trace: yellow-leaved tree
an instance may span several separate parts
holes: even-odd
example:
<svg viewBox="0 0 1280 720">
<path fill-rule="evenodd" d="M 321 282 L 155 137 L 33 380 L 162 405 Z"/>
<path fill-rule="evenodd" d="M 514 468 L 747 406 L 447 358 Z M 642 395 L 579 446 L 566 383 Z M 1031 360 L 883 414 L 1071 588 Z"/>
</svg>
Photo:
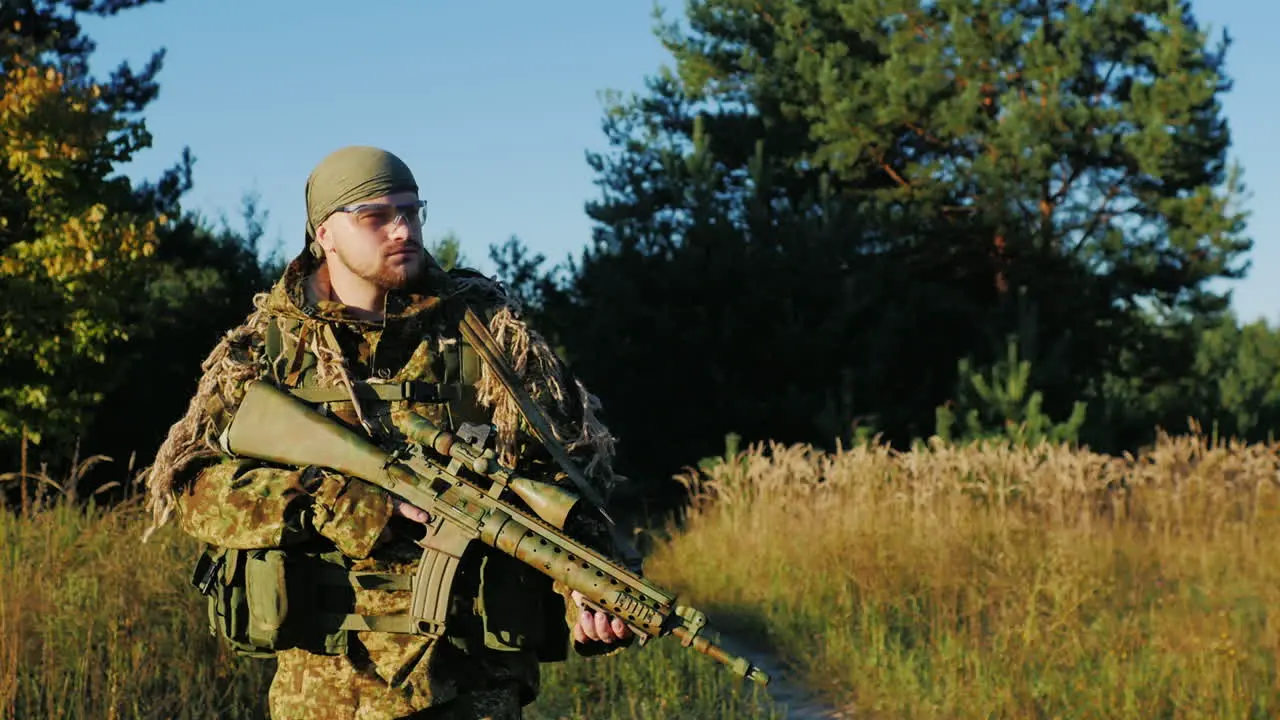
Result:
<svg viewBox="0 0 1280 720">
<path fill-rule="evenodd" d="M 75 438 L 103 393 L 104 370 L 114 343 L 129 335 L 129 304 L 136 298 L 157 246 L 157 232 L 166 220 L 153 190 L 132 188 L 128 179 L 111 174 L 151 141 L 137 111 L 155 95 L 154 77 L 162 54 L 157 53 L 143 72 L 136 74 L 124 66 L 103 83 L 88 75 L 86 57 L 91 47 L 80 34 L 74 11 L 107 14 L 138 4 L 135 0 L 89 2 L 0 4 L 0 173 L 0 393 L 0 457 L 13 448 L 25 429 L 31 441 L 56 447 Z"/>
</svg>

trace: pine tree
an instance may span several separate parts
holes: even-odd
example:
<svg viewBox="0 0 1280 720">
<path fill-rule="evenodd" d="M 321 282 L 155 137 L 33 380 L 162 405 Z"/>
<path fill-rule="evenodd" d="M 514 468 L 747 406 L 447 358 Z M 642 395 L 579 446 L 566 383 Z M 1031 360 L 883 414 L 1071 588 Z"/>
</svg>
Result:
<svg viewBox="0 0 1280 720">
<path fill-rule="evenodd" d="M 539 286 L 548 317 L 618 420 L 623 455 L 629 445 L 656 473 L 716 452 L 725 433 L 824 443 L 866 421 L 900 444 L 933 432 L 935 408 L 953 397 L 960 357 L 981 373 L 1003 361 L 1005 337 L 1031 320 L 1041 346 L 1029 372 L 1048 416 L 1067 418 L 1082 399 L 1091 410 L 1081 436 L 1100 450 L 1137 442 L 1172 405 L 1162 402 L 1139 414 L 1122 414 L 1135 398 L 1191 379 L 1197 339 L 1228 305 L 1207 282 L 1240 276 L 1250 242 L 1243 234 L 1238 170 L 1226 164 L 1229 131 L 1219 103 L 1230 87 L 1222 66 L 1227 42 L 1211 45 L 1184 1 L 1119 0 L 1073 3 L 1051 0 L 694 0 L 686 5 L 685 24 L 660 23 L 658 33 L 675 58 L 638 97 L 615 97 L 603 120 L 610 151 L 588 156 L 602 192 L 586 209 L 596 228 L 583 259 L 556 270 L 564 280 Z"/>
<path fill-rule="evenodd" d="M 1185 1 L 1107 0 L 1094 2 L 979 0 L 940 2 L 865 0 L 858 2 L 787 3 L 775 20 L 777 63 L 794 69 L 811 101 L 798 105 L 822 145 L 814 160 L 853 180 L 889 179 L 868 192 L 875 202 L 909 209 L 914 217 L 971 229 L 959 242 L 986 247 L 999 311 L 1007 314 L 1013 289 L 1026 288 L 1046 327 L 1074 337 L 1069 373 L 1061 377 L 1056 406 L 1063 408 L 1080 389 L 1095 392 L 1108 373 L 1150 376 L 1146 388 L 1188 371 L 1189 343 L 1200 325 L 1225 311 L 1228 297 L 1206 286 L 1211 279 L 1242 277 L 1242 256 L 1252 245 L 1242 234 L 1244 217 L 1235 206 L 1242 188 L 1237 171 L 1225 163 L 1230 138 L 1219 100 L 1230 85 L 1222 70 L 1227 40 L 1212 48 Z M 925 253 L 951 258 L 965 249 L 941 246 L 925 232 Z M 1170 346 L 1181 333 L 1182 363 L 1172 368 Z M 851 39 L 873 51 L 845 52 Z"/>
</svg>

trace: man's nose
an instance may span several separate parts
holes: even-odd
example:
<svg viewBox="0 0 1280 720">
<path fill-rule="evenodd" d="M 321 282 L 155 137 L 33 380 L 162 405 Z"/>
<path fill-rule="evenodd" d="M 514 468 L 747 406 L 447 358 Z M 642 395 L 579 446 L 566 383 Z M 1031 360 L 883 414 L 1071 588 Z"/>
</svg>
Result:
<svg viewBox="0 0 1280 720">
<path fill-rule="evenodd" d="M 395 216 L 389 225 L 389 234 L 392 238 L 399 239 L 406 239 L 412 236 L 413 232 L 409 219 L 402 213 Z"/>
</svg>

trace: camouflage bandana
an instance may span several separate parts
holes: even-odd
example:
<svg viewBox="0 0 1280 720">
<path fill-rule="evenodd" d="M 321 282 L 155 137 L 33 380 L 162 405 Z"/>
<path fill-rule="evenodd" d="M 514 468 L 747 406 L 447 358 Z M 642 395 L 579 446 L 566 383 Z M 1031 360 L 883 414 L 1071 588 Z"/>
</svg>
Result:
<svg viewBox="0 0 1280 720">
<path fill-rule="evenodd" d="M 313 170 L 307 180 L 305 194 L 307 211 L 306 246 L 319 258 L 323 252 L 313 243 L 317 227 L 334 212 L 344 206 L 371 198 L 401 192 L 417 192 L 418 186 L 410 169 L 400 158 L 382 149 L 366 146 L 347 146 L 327 155 Z"/>
</svg>

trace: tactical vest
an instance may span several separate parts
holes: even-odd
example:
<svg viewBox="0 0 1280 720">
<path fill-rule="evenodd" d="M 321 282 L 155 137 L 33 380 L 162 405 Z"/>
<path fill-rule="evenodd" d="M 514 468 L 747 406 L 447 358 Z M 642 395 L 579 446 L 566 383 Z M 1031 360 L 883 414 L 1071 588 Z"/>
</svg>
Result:
<svg viewBox="0 0 1280 720">
<path fill-rule="evenodd" d="M 313 548 L 240 550 L 207 545 L 195 564 L 191 583 L 206 597 L 211 633 L 224 639 L 237 654 L 252 657 L 270 657 L 282 649 L 299 648 L 318 654 L 345 654 L 350 631 L 405 633 L 443 638 L 469 653 L 531 651 L 544 663 L 566 659 L 569 635 L 564 618 L 564 602 L 547 576 L 481 543 L 472 543 L 461 560 L 448 598 L 431 586 L 415 587 L 415 575 L 354 571 L 351 560 L 326 543 Z M 461 336 L 442 353 L 442 377 L 411 379 L 401 383 L 357 384 L 362 411 L 375 430 L 390 422 L 389 413 L 395 403 L 429 404 L 438 408 L 436 422 L 455 433 L 463 422 L 488 423 L 487 415 L 476 400 L 475 386 L 480 376 L 481 359 Z M 299 399 L 350 424 L 352 402 L 347 388 L 321 388 L 316 381 L 316 359 L 306 347 L 295 347 L 298 322 L 274 318 L 266 329 L 265 350 L 276 380 Z M 365 615 L 355 614 L 355 589 L 421 592 L 434 617 L 428 620 L 406 614 Z M 429 550 L 420 562 L 442 564 Z"/>
</svg>

